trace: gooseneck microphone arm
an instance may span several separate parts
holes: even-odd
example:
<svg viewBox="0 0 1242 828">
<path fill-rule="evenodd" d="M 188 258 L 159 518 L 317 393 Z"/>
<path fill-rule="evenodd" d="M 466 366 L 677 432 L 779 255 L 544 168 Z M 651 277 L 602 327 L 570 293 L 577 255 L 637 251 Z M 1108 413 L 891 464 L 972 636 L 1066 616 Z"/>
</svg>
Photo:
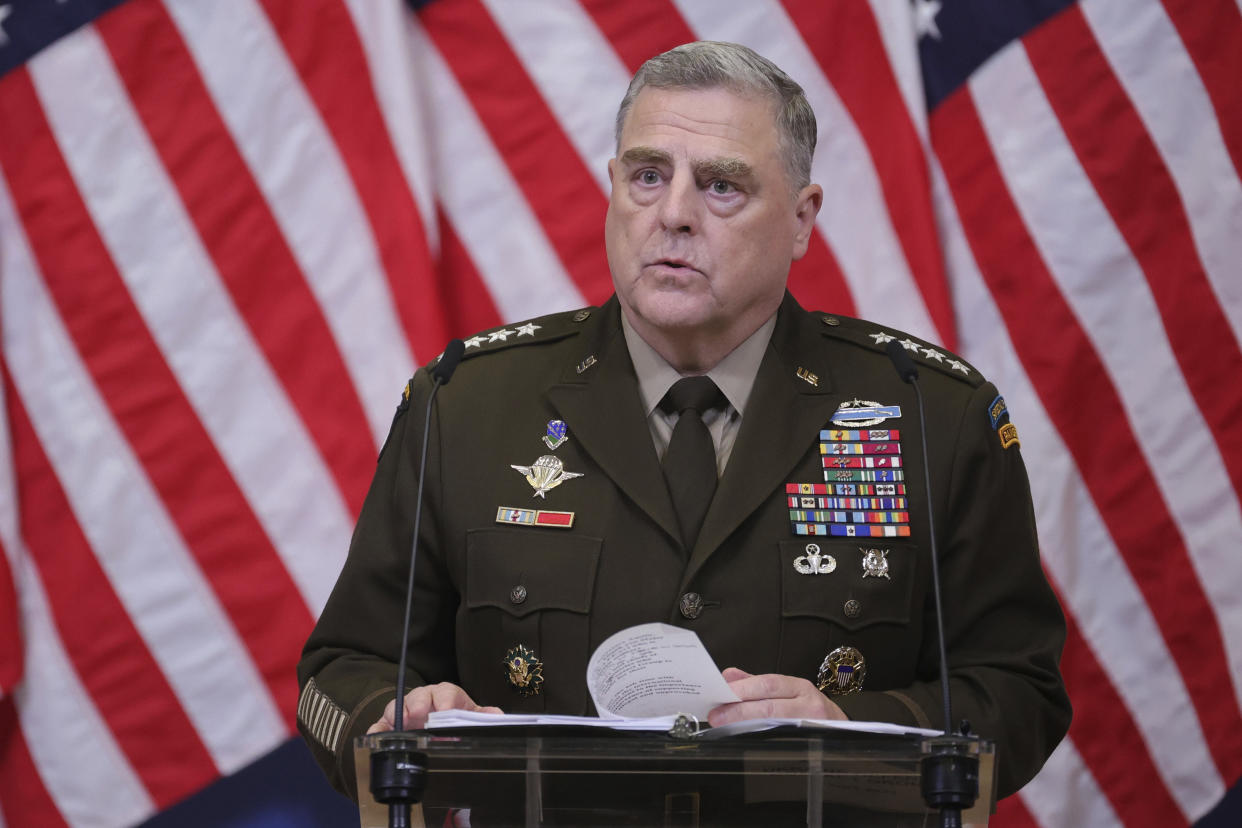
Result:
<svg viewBox="0 0 1242 828">
<path fill-rule="evenodd" d="M 410 808 L 421 796 L 426 780 L 426 756 L 417 751 L 414 743 L 399 739 L 393 739 L 372 751 L 370 789 L 376 801 L 389 806 L 389 828 L 407 828 L 410 824 Z M 404 703 L 407 661 L 418 545 L 430 426 L 434 400 L 441 386 L 448 384 L 464 353 L 464 342 L 458 338 L 449 342 L 431 374 L 433 383 L 426 405 L 419 466 L 416 506 L 410 552 L 410 562 L 394 703 L 394 732 L 399 735 L 404 729 Z"/>
<path fill-rule="evenodd" d="M 440 359 L 431 371 L 433 385 L 428 398 L 424 419 L 415 514 L 413 530 L 400 654 L 397 675 L 396 701 L 394 707 L 394 730 L 399 732 L 404 729 L 404 703 L 407 656 L 415 579 L 415 568 L 419 536 L 429 435 L 433 402 L 441 386 L 447 385 L 461 360 L 464 350 L 464 342 L 458 338 L 448 343 Z"/>
<path fill-rule="evenodd" d="M 902 345 L 896 340 L 891 340 L 886 347 L 886 351 L 901 379 L 913 387 L 916 397 L 919 418 L 920 438 L 924 452 L 923 472 L 924 476 L 924 490 L 927 500 L 927 516 L 930 544 L 932 577 L 939 656 L 944 728 L 945 735 L 951 735 L 953 728 L 951 716 L 950 689 L 947 654 L 945 640 L 942 597 L 938 559 L 938 547 L 934 521 L 934 510 L 931 497 L 930 465 L 927 459 L 927 437 L 924 401 L 918 377 L 918 370 Z"/>
<path fill-rule="evenodd" d="M 939 570 L 937 538 L 934 523 L 934 505 L 932 501 L 924 400 L 918 378 L 918 369 L 899 341 L 890 339 L 886 347 L 886 352 L 901 379 L 912 386 L 915 392 L 919 418 L 920 438 L 923 449 L 924 492 L 927 502 L 927 517 L 930 542 L 932 581 L 939 653 L 941 688 L 944 722 L 944 735 L 927 741 L 925 749 L 928 753 L 921 762 L 921 790 L 927 805 L 940 811 L 942 828 L 961 828 L 961 811 L 972 806 L 978 794 L 978 759 L 971 749 L 977 749 L 978 740 L 966 737 L 967 724 L 963 723 L 962 734 L 954 733 L 952 725 L 947 652 L 944 628 L 944 618 Z"/>
</svg>

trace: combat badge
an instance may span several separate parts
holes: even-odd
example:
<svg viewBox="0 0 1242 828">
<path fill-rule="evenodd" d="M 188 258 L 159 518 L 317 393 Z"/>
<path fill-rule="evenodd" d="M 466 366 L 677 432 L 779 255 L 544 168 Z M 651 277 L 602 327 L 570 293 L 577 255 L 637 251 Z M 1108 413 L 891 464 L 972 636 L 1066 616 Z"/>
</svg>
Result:
<svg viewBox="0 0 1242 828">
<path fill-rule="evenodd" d="M 890 579 L 887 557 L 889 550 L 872 549 L 860 549 L 864 553 L 862 561 L 863 571 L 863 578 L 872 577 Z"/>
<path fill-rule="evenodd" d="M 554 450 L 563 444 L 568 440 L 566 424 L 561 420 L 553 420 L 548 422 L 545 435 L 542 439 L 549 449 Z"/>
<path fill-rule="evenodd" d="M 546 498 L 546 492 L 558 486 L 564 481 L 583 476 L 582 473 L 574 473 L 565 471 L 561 460 L 551 455 L 542 455 L 530 466 L 510 465 L 513 469 L 524 475 L 526 479 L 535 490 L 534 496 Z"/>
<path fill-rule="evenodd" d="M 519 694 L 526 697 L 536 695 L 541 692 L 544 679 L 542 672 L 542 663 L 531 650 L 523 645 L 517 645 L 509 650 L 505 655 L 503 662 L 508 682 Z"/>
<path fill-rule="evenodd" d="M 844 696 L 860 691 L 865 678 L 865 659 L 858 649 L 850 646 L 841 646 L 830 652 L 825 658 L 820 667 L 817 679 L 817 686 L 820 691 L 833 696 Z"/>
<path fill-rule="evenodd" d="M 901 411 L 900 406 L 883 406 L 876 402 L 854 399 L 841 404 L 831 419 L 832 423 L 847 428 L 861 428 L 876 425 L 888 419 L 901 417 Z"/>
<path fill-rule="evenodd" d="M 821 555 L 819 544 L 811 543 L 806 545 L 805 550 L 806 554 L 795 559 L 794 564 L 795 570 L 801 574 L 808 575 L 828 574 L 834 571 L 836 567 L 836 560 L 830 555 Z"/>
</svg>

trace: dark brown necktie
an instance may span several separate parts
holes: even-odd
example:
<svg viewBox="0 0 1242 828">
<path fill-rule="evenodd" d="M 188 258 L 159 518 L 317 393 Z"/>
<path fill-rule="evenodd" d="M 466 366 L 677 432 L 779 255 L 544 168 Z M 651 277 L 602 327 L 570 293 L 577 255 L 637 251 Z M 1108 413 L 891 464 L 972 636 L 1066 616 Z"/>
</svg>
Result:
<svg viewBox="0 0 1242 828">
<path fill-rule="evenodd" d="M 709 410 L 724 408 L 728 401 L 712 380 L 705 376 L 682 378 L 671 387 L 659 404 L 660 410 L 667 414 L 677 413 L 679 417 L 674 427 L 663 461 L 662 468 L 679 521 L 684 545 L 688 551 L 693 548 L 715 491 L 717 482 L 717 459 L 711 435 L 701 416 Z"/>
</svg>

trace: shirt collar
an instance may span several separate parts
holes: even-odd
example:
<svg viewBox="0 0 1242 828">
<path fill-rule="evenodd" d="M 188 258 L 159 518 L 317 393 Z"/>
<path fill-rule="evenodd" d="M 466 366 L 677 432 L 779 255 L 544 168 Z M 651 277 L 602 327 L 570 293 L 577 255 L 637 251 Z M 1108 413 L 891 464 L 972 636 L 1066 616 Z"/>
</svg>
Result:
<svg viewBox="0 0 1242 828">
<path fill-rule="evenodd" d="M 705 374 L 714 381 L 739 415 L 743 414 L 768 343 L 775 328 L 776 313 Z M 634 330 L 623 312 L 621 316 L 623 332 L 637 377 L 645 415 L 650 416 L 669 389 L 682 375 L 674 368 Z"/>
</svg>

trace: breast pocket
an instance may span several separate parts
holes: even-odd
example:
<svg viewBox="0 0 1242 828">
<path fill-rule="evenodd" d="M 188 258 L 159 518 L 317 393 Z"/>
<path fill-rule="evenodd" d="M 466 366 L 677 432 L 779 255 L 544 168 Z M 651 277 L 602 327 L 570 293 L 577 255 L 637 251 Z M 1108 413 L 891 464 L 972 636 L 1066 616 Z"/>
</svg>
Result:
<svg viewBox="0 0 1242 828">
<path fill-rule="evenodd" d="M 479 704 L 494 704 L 507 711 L 574 713 L 586 712 L 585 674 L 589 643 L 589 620 L 602 544 L 602 539 L 531 529 L 476 529 L 467 533 L 467 570 L 457 632 L 457 649 L 463 682 Z"/>
<path fill-rule="evenodd" d="M 837 646 L 853 646 L 866 658 L 870 689 L 880 689 L 875 682 L 906 674 L 912 668 L 920 636 L 921 601 L 916 601 L 915 584 L 919 579 L 918 550 L 913 544 L 883 539 L 830 540 L 801 538 L 778 543 L 782 572 L 782 668 L 814 680 L 822 659 Z"/>
</svg>

